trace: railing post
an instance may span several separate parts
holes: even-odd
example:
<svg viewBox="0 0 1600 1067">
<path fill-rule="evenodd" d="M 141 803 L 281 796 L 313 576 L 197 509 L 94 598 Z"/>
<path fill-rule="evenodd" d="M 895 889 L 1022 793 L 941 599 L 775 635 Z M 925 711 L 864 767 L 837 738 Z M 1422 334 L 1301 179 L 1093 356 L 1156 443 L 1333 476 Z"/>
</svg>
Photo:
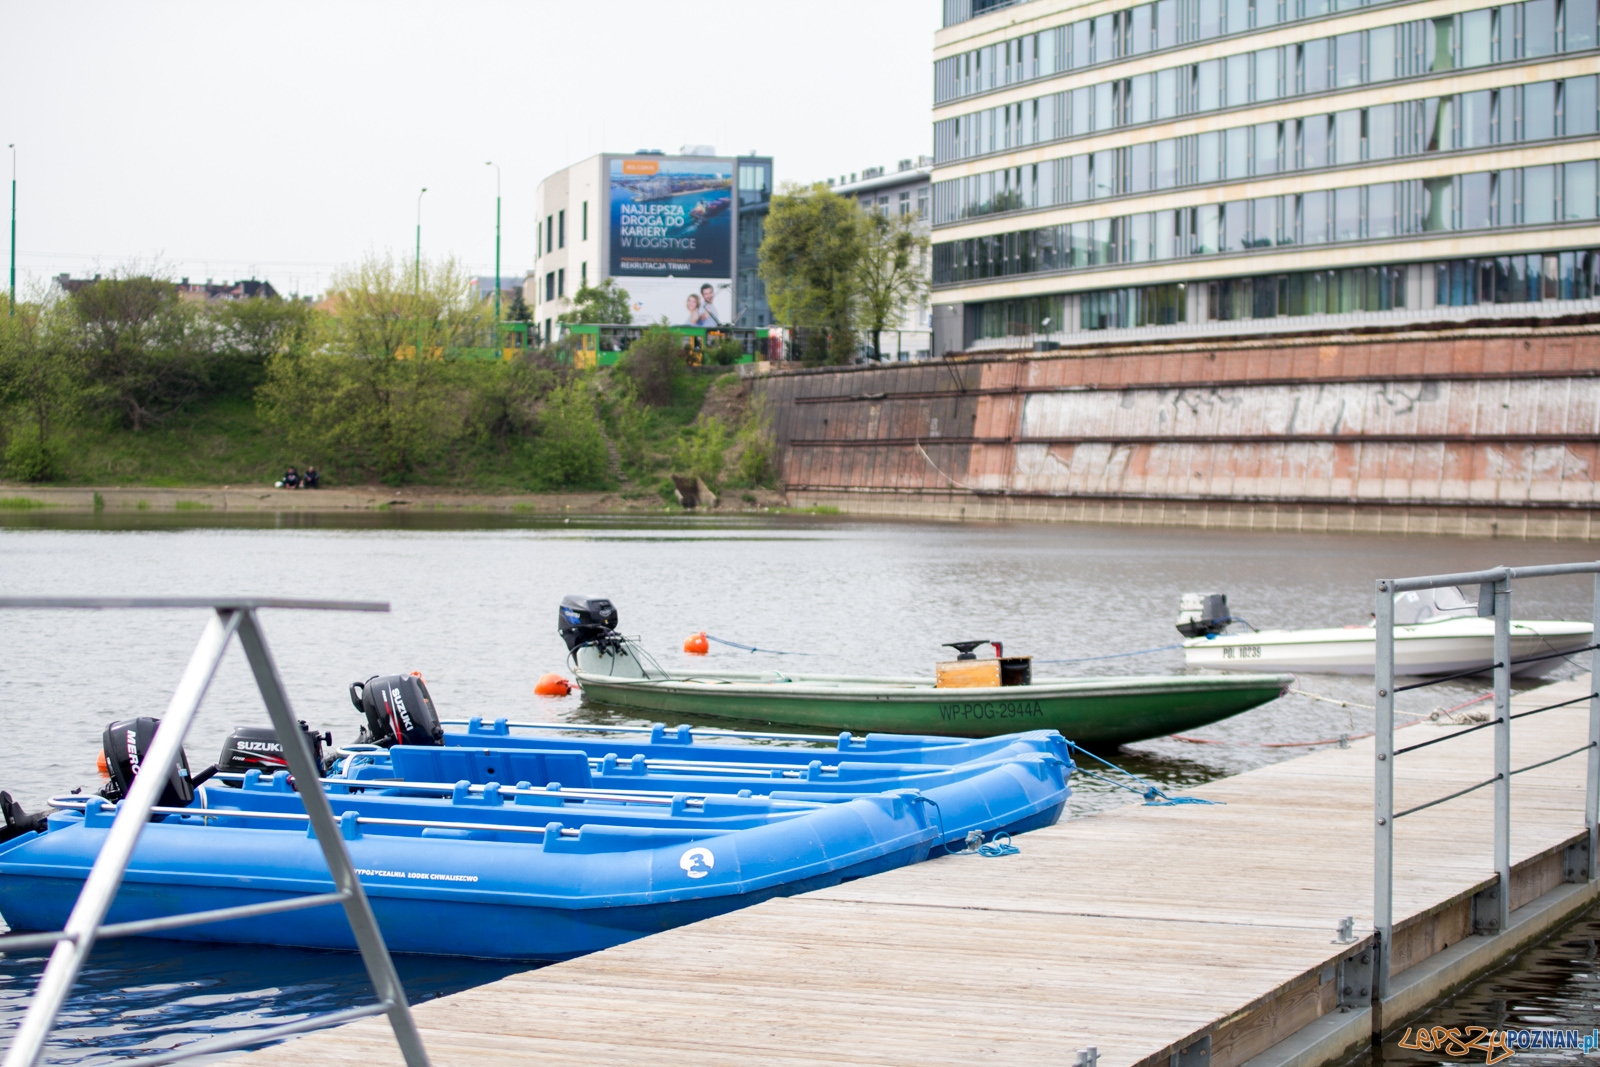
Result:
<svg viewBox="0 0 1600 1067">
<path fill-rule="evenodd" d="M 1511 604 L 1510 574 L 1494 582 L 1493 691 L 1496 722 L 1494 729 L 1494 860 L 1498 883 L 1496 933 L 1503 933 L 1509 926 L 1511 874 L 1510 847 L 1510 754 Z"/>
<path fill-rule="evenodd" d="M 1590 712 L 1588 737 L 1591 747 L 1587 755 L 1585 825 L 1588 832 L 1588 880 L 1600 877 L 1600 696 L 1591 696 L 1589 703 Z M 1596 571 L 1594 580 L 1593 633 L 1591 644 L 1600 638 L 1600 571 Z M 1592 695 L 1600 692 L 1600 650 L 1591 651 L 1591 670 L 1590 687 Z"/>
<path fill-rule="evenodd" d="M 208 622 L 173 695 L 144 762 L 143 773 L 137 774 L 117 813 L 63 929 L 71 937 L 56 944 L 4 1062 L 4 1067 L 33 1067 L 84 962 L 93 947 L 95 936 L 114 900 L 140 836 L 177 763 L 182 743 L 230 640 L 239 625 L 239 612 L 221 610 Z"/>
<path fill-rule="evenodd" d="M 239 636 L 294 779 L 302 784 L 298 790 L 337 889 L 347 894 L 345 912 L 377 996 L 386 1006 L 388 1018 L 407 1067 L 429 1067 L 428 1057 L 409 1009 L 408 1002 L 370 905 L 352 863 L 326 794 L 319 784 L 321 769 L 317 767 L 290 705 L 289 698 L 253 609 L 245 610 L 239 624 Z"/>
<path fill-rule="evenodd" d="M 1373 993 L 1378 1000 L 1388 997 L 1393 929 L 1393 827 L 1394 793 L 1393 757 L 1394 745 L 1394 591 L 1389 580 L 1378 580 L 1375 594 L 1375 656 L 1374 887 L 1374 926 L 1376 934 Z"/>
</svg>

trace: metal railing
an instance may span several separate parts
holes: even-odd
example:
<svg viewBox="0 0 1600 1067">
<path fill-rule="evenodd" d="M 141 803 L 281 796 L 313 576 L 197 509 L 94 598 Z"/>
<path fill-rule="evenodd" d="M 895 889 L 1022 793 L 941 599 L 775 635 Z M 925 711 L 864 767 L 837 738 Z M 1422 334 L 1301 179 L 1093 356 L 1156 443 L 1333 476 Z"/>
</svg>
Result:
<svg viewBox="0 0 1600 1067">
<path fill-rule="evenodd" d="M 1376 583 L 1375 628 L 1375 769 L 1374 924 L 1377 940 L 1373 992 L 1378 1000 L 1389 996 L 1393 930 L 1394 823 L 1398 819 L 1493 785 L 1495 886 L 1473 900 L 1475 932 L 1500 934 L 1509 927 L 1511 878 L 1510 839 L 1510 786 L 1512 776 L 1587 752 L 1584 824 L 1587 834 L 1587 857 L 1582 866 L 1583 880 L 1596 878 L 1595 850 L 1600 844 L 1597 807 L 1600 803 L 1600 694 L 1593 682 L 1600 679 L 1600 649 L 1592 642 L 1585 648 L 1513 659 L 1511 643 L 1511 581 L 1517 579 L 1583 574 L 1595 574 L 1594 633 L 1600 636 L 1600 565 L 1600 561 L 1523 567 L 1397 579 L 1379 579 Z M 1394 744 L 1394 694 L 1482 672 L 1481 668 L 1395 687 L 1395 594 L 1460 585 L 1479 586 L 1478 617 L 1494 617 L 1492 656 L 1494 711 L 1488 722 L 1397 750 Z M 1394 758 L 1482 729 L 1494 730 L 1493 775 L 1477 783 L 1398 812 L 1394 810 Z M 1586 745 L 1515 770 L 1511 768 L 1511 721 L 1588 700 L 1590 711 Z M 1510 682 L 1514 667 L 1591 651 L 1591 690 L 1589 695 L 1514 714 L 1510 712 Z"/>
<path fill-rule="evenodd" d="M 170 1052 L 130 1061 L 130 1065 L 149 1067 L 269 1042 L 285 1036 L 386 1013 L 407 1067 L 427 1067 L 429 1061 L 377 922 L 353 866 L 326 794 L 315 787 L 298 792 L 332 876 L 336 892 L 124 923 L 105 924 L 140 836 L 178 763 L 182 743 L 231 640 L 238 636 L 293 775 L 304 783 L 320 778 L 256 614 L 260 608 L 378 612 L 389 611 L 387 603 L 269 598 L 137 597 L 0 597 L 0 609 L 149 609 L 204 608 L 213 611 L 190 658 L 138 773 L 124 798 L 62 931 L 0 938 L 0 952 L 53 946 L 49 960 L 4 1060 L 4 1067 L 33 1067 L 96 939 L 154 933 L 169 929 L 341 903 L 378 998 L 378 1002 L 243 1034 L 189 1044 Z"/>
</svg>

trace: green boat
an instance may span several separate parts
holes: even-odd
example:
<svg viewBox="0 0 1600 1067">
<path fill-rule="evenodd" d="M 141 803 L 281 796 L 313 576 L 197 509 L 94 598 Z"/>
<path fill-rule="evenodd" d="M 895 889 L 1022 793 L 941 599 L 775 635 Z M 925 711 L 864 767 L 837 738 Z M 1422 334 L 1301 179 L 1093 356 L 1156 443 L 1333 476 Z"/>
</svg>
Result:
<svg viewBox="0 0 1600 1067">
<path fill-rule="evenodd" d="M 1194 674 L 1094 677 L 1030 680 L 1022 684 L 953 688 L 936 687 L 934 678 L 807 674 L 775 671 L 755 672 L 667 671 L 635 643 L 615 632 L 615 611 L 608 601 L 570 596 L 562 605 L 561 626 L 586 702 L 649 711 L 857 732 L 886 732 L 976 737 L 1029 729 L 1055 729 L 1077 744 L 1103 748 L 1199 728 L 1278 698 L 1294 683 L 1291 674 Z"/>
</svg>

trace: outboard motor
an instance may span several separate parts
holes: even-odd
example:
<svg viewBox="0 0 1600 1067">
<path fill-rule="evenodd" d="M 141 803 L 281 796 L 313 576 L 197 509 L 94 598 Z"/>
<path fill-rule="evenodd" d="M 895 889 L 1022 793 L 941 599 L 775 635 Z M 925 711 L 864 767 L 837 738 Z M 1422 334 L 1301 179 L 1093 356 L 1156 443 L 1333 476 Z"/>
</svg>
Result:
<svg viewBox="0 0 1600 1067">
<path fill-rule="evenodd" d="M 120 801 L 130 790 L 152 743 L 161 720 L 149 716 L 110 723 L 103 735 L 103 751 L 110 780 L 100 791 L 100 795 L 112 801 Z M 191 803 L 194 793 L 186 756 L 180 747 L 177 766 L 173 769 L 157 802 L 157 806 L 186 807 Z"/>
<path fill-rule="evenodd" d="M 254 769 L 270 774 L 278 770 L 288 770 L 288 763 L 274 728 L 269 726 L 246 726 L 235 728 L 225 740 L 216 768 L 222 772 L 242 773 Z M 311 730 L 304 720 L 300 720 L 299 725 L 305 736 L 318 769 L 325 771 L 330 763 L 324 754 L 324 744 L 332 745 L 332 733 L 320 734 Z"/>
<path fill-rule="evenodd" d="M 443 730 L 425 683 L 418 673 L 404 675 L 374 676 L 365 681 L 351 683 L 350 694 L 353 705 L 366 716 L 366 724 L 357 740 L 361 743 L 374 744 L 387 748 L 395 744 L 437 746 L 442 744 Z"/>
<path fill-rule="evenodd" d="M 608 599 L 573 594 L 563 598 L 558 613 L 558 632 L 571 652 L 584 645 L 599 641 L 614 633 L 618 623 L 618 612 Z"/>
<path fill-rule="evenodd" d="M 1176 625 L 1179 632 L 1186 638 L 1202 637 L 1222 633 L 1232 621 L 1225 594 L 1208 594 L 1184 593 L 1180 599 L 1180 611 Z"/>
</svg>

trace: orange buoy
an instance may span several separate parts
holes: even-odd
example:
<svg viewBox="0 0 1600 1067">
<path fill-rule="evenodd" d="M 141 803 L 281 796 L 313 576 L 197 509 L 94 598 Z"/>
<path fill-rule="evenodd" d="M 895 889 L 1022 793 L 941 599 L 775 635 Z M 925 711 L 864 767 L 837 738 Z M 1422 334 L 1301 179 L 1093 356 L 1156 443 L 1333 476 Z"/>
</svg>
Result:
<svg viewBox="0 0 1600 1067">
<path fill-rule="evenodd" d="M 572 686 L 566 678 L 558 673 L 546 673 L 539 678 L 535 687 L 535 694 L 541 696 L 565 696 L 570 694 Z"/>
<path fill-rule="evenodd" d="M 97 754 L 97 770 L 100 777 L 106 779 L 110 779 L 110 774 L 105 754 L 103 750 Z"/>
<path fill-rule="evenodd" d="M 706 655 L 709 650 L 707 635 L 702 631 L 691 635 L 684 642 L 683 649 L 685 653 L 696 655 Z"/>
</svg>

